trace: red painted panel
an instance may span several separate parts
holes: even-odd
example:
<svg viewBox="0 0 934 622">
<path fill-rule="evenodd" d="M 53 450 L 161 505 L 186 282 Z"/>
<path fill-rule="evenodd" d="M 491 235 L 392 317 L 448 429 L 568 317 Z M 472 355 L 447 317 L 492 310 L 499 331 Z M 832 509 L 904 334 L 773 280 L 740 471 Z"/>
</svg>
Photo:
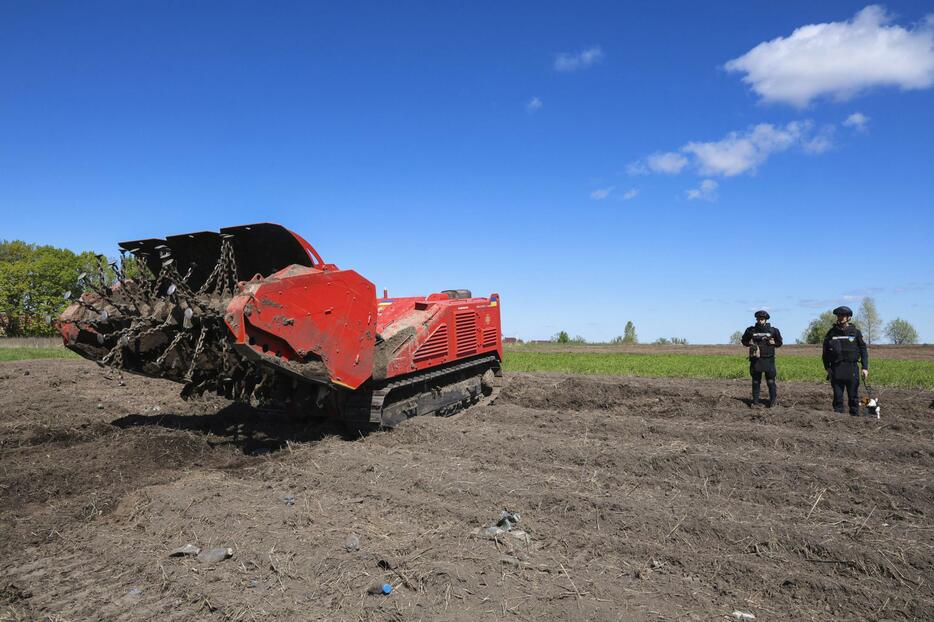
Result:
<svg viewBox="0 0 934 622">
<path fill-rule="evenodd" d="M 414 338 L 399 349 L 387 369 L 387 377 L 393 377 L 479 355 L 494 353 L 502 359 L 499 301 L 499 296 L 495 294 L 488 298 L 450 299 L 445 294 L 434 294 L 423 298 L 406 298 L 384 299 L 378 300 L 379 310 L 378 329 L 385 340 L 402 331 L 414 328 L 415 332 Z M 442 338 L 438 335 L 445 335 L 447 339 L 447 349 L 440 348 L 439 344 Z M 424 356 L 430 351 L 433 356 Z"/>
<path fill-rule="evenodd" d="M 241 294 L 234 298 L 228 306 L 226 321 L 239 344 L 250 346 L 266 363 L 275 364 L 297 373 L 301 369 L 288 362 L 301 364 L 319 359 L 326 367 L 330 381 L 351 388 L 357 388 L 372 375 L 376 328 L 376 302 L 374 285 L 353 271 L 335 270 L 325 272 L 301 266 L 292 266 L 267 278 L 246 283 Z"/>
</svg>

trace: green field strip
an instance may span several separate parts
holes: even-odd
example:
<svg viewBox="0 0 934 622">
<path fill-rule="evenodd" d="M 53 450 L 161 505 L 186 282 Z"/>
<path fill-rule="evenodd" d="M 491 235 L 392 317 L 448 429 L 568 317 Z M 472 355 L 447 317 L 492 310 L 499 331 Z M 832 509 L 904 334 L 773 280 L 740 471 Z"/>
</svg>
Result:
<svg viewBox="0 0 934 622">
<path fill-rule="evenodd" d="M 521 372 L 556 372 L 594 375 L 664 377 L 711 379 L 748 379 L 748 361 L 744 356 L 688 354 L 537 352 L 506 351 L 504 364 L 506 371 Z M 873 359 L 871 363 L 871 383 L 875 386 L 914 388 L 934 390 L 934 360 Z M 786 356 L 777 358 L 778 380 L 822 382 L 825 376 L 820 358 L 812 356 Z M 64 348 L 0 348 L 0 362 L 36 359 L 78 359 L 77 355 Z"/>
<path fill-rule="evenodd" d="M 41 348 L 14 347 L 10 348 L 0 348 L 0 362 L 27 360 L 36 359 L 75 359 L 79 358 L 76 354 L 64 348 Z"/>
<path fill-rule="evenodd" d="M 744 356 L 677 354 L 535 352 L 506 351 L 504 364 L 505 370 L 517 372 L 558 372 L 579 374 L 661 377 L 724 379 L 745 379 L 749 377 L 747 360 Z M 873 386 L 934 389 L 934 361 L 919 360 L 872 359 L 870 381 Z M 825 374 L 820 357 L 791 356 L 777 358 L 778 380 L 823 382 Z"/>
</svg>

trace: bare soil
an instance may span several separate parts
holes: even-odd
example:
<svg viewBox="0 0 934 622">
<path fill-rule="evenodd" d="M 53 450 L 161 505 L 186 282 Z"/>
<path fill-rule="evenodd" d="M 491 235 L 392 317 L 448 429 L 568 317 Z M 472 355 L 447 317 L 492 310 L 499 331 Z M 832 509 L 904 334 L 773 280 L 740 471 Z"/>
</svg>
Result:
<svg viewBox="0 0 934 622">
<path fill-rule="evenodd" d="M 736 355 L 734 356 L 746 356 L 746 349 L 738 345 L 672 345 L 638 344 L 617 345 L 601 344 L 580 344 L 528 343 L 530 344 L 507 345 L 506 350 L 544 352 L 594 352 L 648 354 Z M 934 360 L 934 345 L 925 344 L 917 345 L 900 345 L 883 344 L 870 346 L 870 358 L 887 359 Z M 801 356 L 821 358 L 821 345 L 790 344 L 783 345 L 779 352 L 779 356 Z"/>
<path fill-rule="evenodd" d="M 585 377 L 544 374 L 514 374 L 495 403 L 449 418 L 417 418 L 394 430 L 348 440 L 330 425 L 291 419 L 218 400 L 182 402 L 177 385 L 135 377 L 111 378 L 85 361 L 46 360 L 0 364 L 0 620 L 493 620 L 731 620 L 733 611 L 750 612 L 760 620 L 934 620 L 934 394 L 910 390 L 885 390 L 881 421 L 830 413 L 828 386 L 784 383 L 777 409 L 750 408 L 747 382 Z M 505 509 L 519 512 L 528 538 L 476 535 Z M 167 554 L 186 543 L 233 548 L 233 558 L 213 564 Z M 385 580 L 395 587 L 389 596 L 367 594 L 368 587 Z M 359 536 L 359 550 L 344 549 L 349 535 Z"/>
</svg>

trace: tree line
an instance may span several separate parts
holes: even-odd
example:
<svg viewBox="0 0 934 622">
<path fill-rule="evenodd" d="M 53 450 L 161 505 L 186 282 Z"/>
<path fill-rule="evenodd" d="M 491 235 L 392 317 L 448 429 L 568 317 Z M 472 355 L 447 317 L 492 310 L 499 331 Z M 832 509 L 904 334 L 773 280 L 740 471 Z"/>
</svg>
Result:
<svg viewBox="0 0 934 622">
<path fill-rule="evenodd" d="M 84 288 L 79 277 L 82 273 L 96 275 L 103 269 L 109 269 L 104 259 L 91 252 L 78 253 L 48 245 L 35 245 L 20 241 L 0 241 L 0 335 L 13 337 L 28 336 L 43 336 L 56 334 L 51 321 L 62 312 L 70 298 L 80 296 Z"/>
<path fill-rule="evenodd" d="M 627 321 L 625 326 L 623 335 L 619 335 L 610 340 L 609 344 L 618 345 L 638 344 L 639 340 L 637 334 L 636 329 L 632 321 Z M 560 331 L 551 338 L 551 342 L 562 344 L 583 344 L 588 343 L 586 339 L 579 335 L 572 337 L 565 331 Z M 689 341 L 685 338 L 679 337 L 661 337 L 650 343 L 660 345 L 687 345 Z"/>
</svg>

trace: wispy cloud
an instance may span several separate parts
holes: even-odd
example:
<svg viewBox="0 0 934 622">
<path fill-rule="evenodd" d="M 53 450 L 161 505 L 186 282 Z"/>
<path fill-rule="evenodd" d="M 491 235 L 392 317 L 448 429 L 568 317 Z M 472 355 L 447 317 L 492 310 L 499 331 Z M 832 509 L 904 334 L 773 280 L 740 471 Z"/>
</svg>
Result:
<svg viewBox="0 0 934 622">
<path fill-rule="evenodd" d="M 667 152 L 663 153 L 656 153 L 651 155 L 646 158 L 646 164 L 649 170 L 656 173 L 675 174 L 680 173 L 683 168 L 688 164 L 687 158 L 682 154 L 675 152 Z"/>
<path fill-rule="evenodd" d="M 813 299 L 799 299 L 798 305 L 805 308 L 816 309 L 820 309 L 823 311 L 829 311 L 842 303 L 847 303 L 852 304 L 855 302 L 861 301 L 864 296 L 842 294 L 836 298 Z"/>
<path fill-rule="evenodd" d="M 871 297 L 886 292 L 888 288 L 882 287 L 867 287 L 864 288 L 847 291 L 841 294 L 841 297 L 848 301 L 861 300 L 865 297 Z"/>
<path fill-rule="evenodd" d="M 781 128 L 765 123 L 759 124 L 743 132 L 732 132 L 719 141 L 701 142 L 691 142 L 682 147 L 682 151 L 693 155 L 699 171 L 702 175 L 718 175 L 729 177 L 748 172 L 753 172 L 769 158 L 772 154 L 786 150 L 801 140 L 803 135 L 810 127 L 810 122 L 800 122 L 794 121 Z"/>
<path fill-rule="evenodd" d="M 526 112 L 533 113 L 539 110 L 543 107 L 543 102 L 539 97 L 535 96 L 528 101 L 526 105 Z"/>
<path fill-rule="evenodd" d="M 813 131 L 813 123 L 808 120 L 790 122 L 783 126 L 761 123 L 740 131 L 731 132 L 721 139 L 713 141 L 690 141 L 676 151 L 655 153 L 628 165 L 626 170 L 629 175 L 645 175 L 651 173 L 677 174 L 688 168 L 703 176 L 731 177 L 746 173 L 753 173 L 774 154 L 798 147 L 809 153 L 821 153 L 832 148 L 833 126 L 827 126 L 815 135 Z"/>
<path fill-rule="evenodd" d="M 593 190 L 590 194 L 590 198 L 593 200 L 603 200 L 609 197 L 615 188 L 613 186 L 605 188 Z"/>
<path fill-rule="evenodd" d="M 657 152 L 648 156 L 643 160 L 639 160 L 629 163 L 626 168 L 627 174 L 631 176 L 643 176 L 651 173 L 674 174 L 680 173 L 688 163 L 688 159 L 680 153 L 676 152 Z"/>
<path fill-rule="evenodd" d="M 867 116 L 860 112 L 854 112 L 847 117 L 843 122 L 843 126 L 852 127 L 859 131 L 866 131 L 870 117 Z"/>
<path fill-rule="evenodd" d="M 934 282 L 911 282 L 905 285 L 893 288 L 893 293 L 900 294 L 909 292 L 924 291 L 934 289 Z"/>
<path fill-rule="evenodd" d="M 821 154 L 833 148 L 833 140 L 836 128 L 832 125 L 826 125 L 815 135 L 811 138 L 806 140 L 802 145 L 805 152 L 812 154 Z"/>
<path fill-rule="evenodd" d="M 844 291 L 833 298 L 806 298 L 798 300 L 798 305 L 807 308 L 829 310 L 842 302 L 851 303 L 857 303 L 866 297 L 873 297 L 883 295 L 897 295 L 910 292 L 926 291 L 934 288 L 934 282 L 910 282 L 903 285 L 882 287 L 874 286 Z"/>
<path fill-rule="evenodd" d="M 626 167 L 626 173 L 631 176 L 640 176 L 649 175 L 651 171 L 648 168 L 644 162 L 640 161 L 634 161 L 636 162 L 629 163 Z"/>
<path fill-rule="evenodd" d="M 697 188 L 689 189 L 686 193 L 688 200 L 705 200 L 703 201 L 713 202 L 717 200 L 717 190 L 719 185 L 715 180 L 709 179 L 704 179 Z"/>
<path fill-rule="evenodd" d="M 861 10 L 851 20 L 806 25 L 796 29 L 789 35 L 761 43 L 743 55 L 726 63 L 726 71 L 744 73 L 743 80 L 765 102 L 781 102 L 802 108 L 821 95 L 846 100 L 869 88 L 883 86 L 896 86 L 905 90 L 930 88 L 934 82 L 934 15 L 930 15 L 914 28 L 906 28 L 892 24 L 893 18 L 879 5 L 870 5 Z"/>
<path fill-rule="evenodd" d="M 807 298 L 798 300 L 798 305 L 805 308 L 829 310 L 839 303 L 839 299 L 813 299 Z"/>
<path fill-rule="evenodd" d="M 629 190 L 628 190 L 622 195 L 622 199 L 625 201 L 631 200 L 638 196 L 639 193 L 639 189 L 634 188 Z"/>
<path fill-rule="evenodd" d="M 602 60 L 604 56 L 602 50 L 599 46 L 594 46 L 576 53 L 561 53 L 556 55 L 554 63 L 554 70 L 561 72 L 571 72 L 590 67 Z"/>
</svg>

